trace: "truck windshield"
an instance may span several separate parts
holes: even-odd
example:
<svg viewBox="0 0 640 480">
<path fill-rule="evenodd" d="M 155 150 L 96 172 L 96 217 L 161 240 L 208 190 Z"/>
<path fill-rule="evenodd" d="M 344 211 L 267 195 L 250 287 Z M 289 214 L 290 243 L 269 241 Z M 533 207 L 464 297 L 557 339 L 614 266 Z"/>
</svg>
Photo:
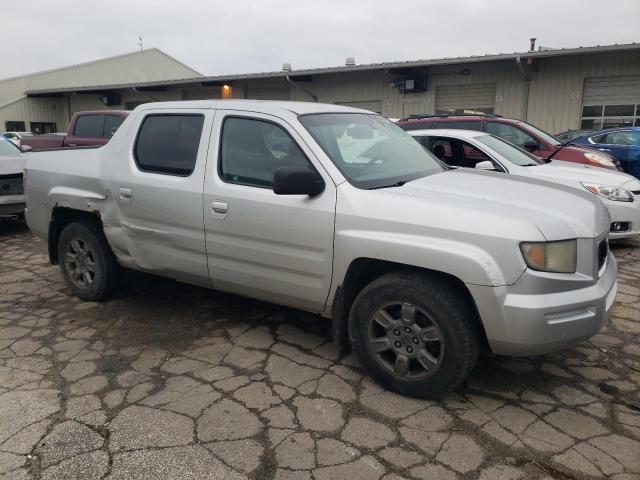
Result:
<svg viewBox="0 0 640 480">
<path fill-rule="evenodd" d="M 0 134 L 0 156 L 18 156 L 21 152 L 19 148 L 4 136 Z"/>
<path fill-rule="evenodd" d="M 327 113 L 302 115 L 299 118 L 301 122 L 351 184 L 361 189 L 370 189 L 400 186 L 409 181 L 446 170 L 435 157 L 404 131 L 386 119 L 377 115 L 360 113 Z"/>
</svg>

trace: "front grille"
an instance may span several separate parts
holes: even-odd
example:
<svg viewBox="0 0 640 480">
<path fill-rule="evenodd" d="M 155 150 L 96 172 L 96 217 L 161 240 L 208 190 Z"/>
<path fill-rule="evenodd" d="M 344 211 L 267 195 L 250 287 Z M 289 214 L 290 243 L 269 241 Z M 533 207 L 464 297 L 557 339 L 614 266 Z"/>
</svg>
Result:
<svg viewBox="0 0 640 480">
<path fill-rule="evenodd" d="M 6 175 L 0 175 L 0 196 L 17 195 L 23 194 L 23 190 L 22 173 Z"/>
<path fill-rule="evenodd" d="M 607 240 L 603 240 L 598 244 L 597 255 L 598 267 L 598 271 L 601 272 L 606 262 L 608 254 L 609 246 Z"/>
</svg>

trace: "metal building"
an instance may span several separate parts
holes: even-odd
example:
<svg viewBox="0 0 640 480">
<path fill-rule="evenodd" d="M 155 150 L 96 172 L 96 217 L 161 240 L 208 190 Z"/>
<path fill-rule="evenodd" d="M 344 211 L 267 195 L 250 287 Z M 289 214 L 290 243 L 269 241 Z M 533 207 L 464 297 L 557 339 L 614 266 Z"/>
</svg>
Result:
<svg viewBox="0 0 640 480">
<path fill-rule="evenodd" d="M 568 129 L 635 124 L 640 126 L 640 44 L 632 44 L 561 49 L 546 49 L 518 53 L 359 65 L 351 58 L 341 67 L 295 70 L 285 63 L 280 71 L 239 75 L 224 75 L 177 80 L 148 81 L 126 78 L 119 84 L 102 82 L 87 84 L 79 79 L 73 86 L 41 85 L 25 88 L 23 94 L 31 101 L 39 101 L 44 113 L 52 102 L 67 102 L 66 114 L 85 109 L 104 108 L 106 98 L 108 108 L 132 108 L 141 103 L 164 100 L 228 98 L 275 99 L 324 102 L 355 106 L 381 113 L 389 117 L 402 117 L 413 114 L 485 112 L 526 120 L 550 132 L 557 132 Z M 10 119 L 0 110 L 0 120 Z M 0 105 L 3 94 L 0 82 Z M 59 126 L 65 128 L 60 116 Z"/>
<path fill-rule="evenodd" d="M 88 99 L 84 96 L 72 99 L 71 95 L 57 95 L 34 97 L 26 95 L 26 91 L 44 89 L 71 89 L 95 84 L 108 85 L 136 82 L 160 81 L 187 78 L 202 77 L 200 73 L 187 66 L 158 49 L 154 48 L 98 60 L 62 68 L 0 80 L 0 131 L 24 131 L 28 130 L 46 133 L 65 129 L 73 112 L 83 108 L 100 109 L 119 100 L 111 94 L 97 99 Z"/>
</svg>

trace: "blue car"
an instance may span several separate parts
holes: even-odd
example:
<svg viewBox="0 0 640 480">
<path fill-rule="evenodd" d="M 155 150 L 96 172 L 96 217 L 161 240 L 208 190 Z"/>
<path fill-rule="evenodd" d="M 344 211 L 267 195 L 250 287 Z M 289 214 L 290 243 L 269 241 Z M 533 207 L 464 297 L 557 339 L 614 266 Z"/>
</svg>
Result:
<svg viewBox="0 0 640 480">
<path fill-rule="evenodd" d="M 626 173 L 630 174 L 640 179 L 640 127 L 620 127 L 594 132 L 590 132 L 569 142 L 571 144 L 597 149 L 613 156 L 620 162 L 622 167 Z"/>
</svg>

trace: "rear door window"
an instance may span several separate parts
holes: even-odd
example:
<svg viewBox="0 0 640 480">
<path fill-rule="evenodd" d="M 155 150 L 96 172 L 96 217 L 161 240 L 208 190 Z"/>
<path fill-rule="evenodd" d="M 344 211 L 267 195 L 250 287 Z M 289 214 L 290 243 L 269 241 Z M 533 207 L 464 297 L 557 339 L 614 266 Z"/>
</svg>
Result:
<svg viewBox="0 0 640 480">
<path fill-rule="evenodd" d="M 194 170 L 203 127 L 204 116 L 200 114 L 153 114 L 147 116 L 140 127 L 134 148 L 134 157 L 140 170 L 148 172 L 181 176 L 189 176 Z"/>
<path fill-rule="evenodd" d="M 102 138 L 104 119 L 104 115 L 82 115 L 77 118 L 74 132 L 74 136 L 81 138 Z"/>
<path fill-rule="evenodd" d="M 106 115 L 105 117 L 103 130 L 102 137 L 105 138 L 111 138 L 117 129 L 125 119 L 121 117 L 114 115 Z"/>
</svg>

